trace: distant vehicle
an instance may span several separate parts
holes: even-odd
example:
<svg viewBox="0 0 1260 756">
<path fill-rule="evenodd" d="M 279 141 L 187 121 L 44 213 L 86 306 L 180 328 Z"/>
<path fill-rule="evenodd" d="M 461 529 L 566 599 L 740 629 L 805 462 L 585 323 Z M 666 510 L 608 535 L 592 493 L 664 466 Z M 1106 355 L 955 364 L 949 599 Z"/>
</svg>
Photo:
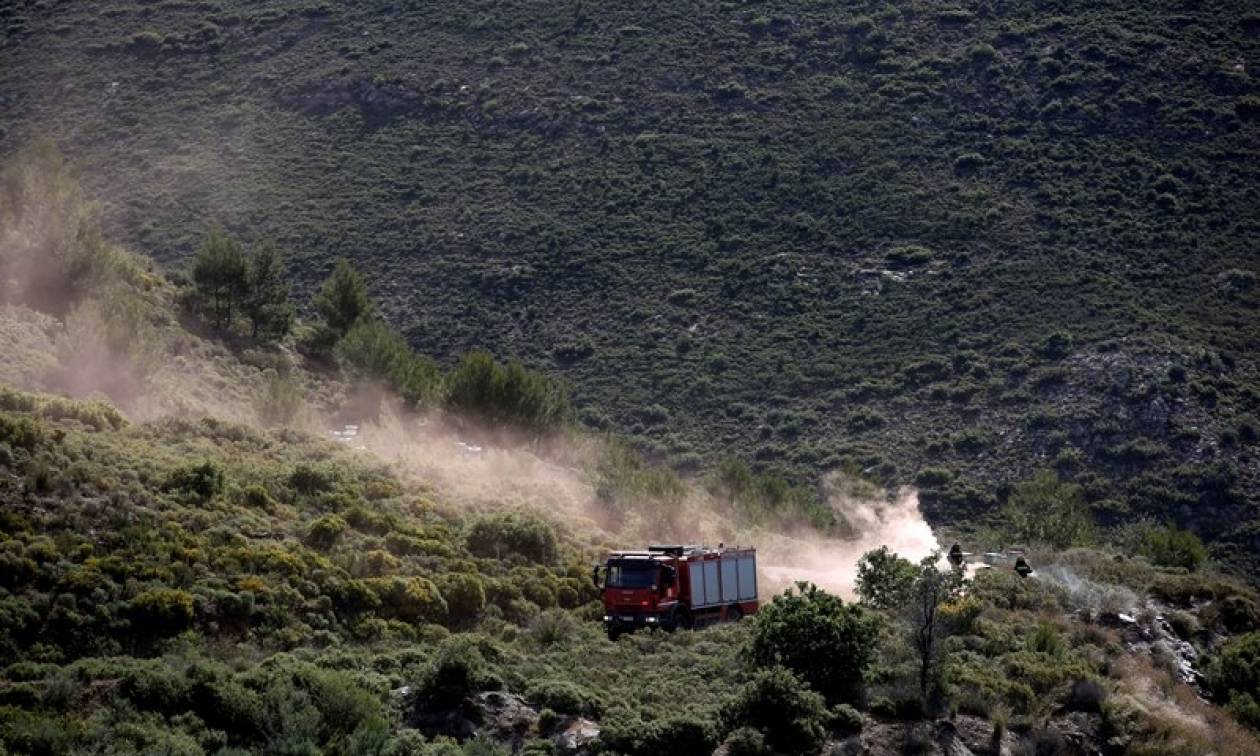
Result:
<svg viewBox="0 0 1260 756">
<path fill-rule="evenodd" d="M 603 623 L 609 638 L 614 640 L 622 634 L 646 627 L 658 627 L 668 631 L 687 629 L 723 621 L 736 621 L 758 611 L 756 552 L 754 548 L 728 548 L 722 545 L 715 549 L 691 545 L 650 545 L 646 551 L 613 551 L 603 566 L 594 567 L 592 578 L 602 595 L 604 607 Z"/>
</svg>

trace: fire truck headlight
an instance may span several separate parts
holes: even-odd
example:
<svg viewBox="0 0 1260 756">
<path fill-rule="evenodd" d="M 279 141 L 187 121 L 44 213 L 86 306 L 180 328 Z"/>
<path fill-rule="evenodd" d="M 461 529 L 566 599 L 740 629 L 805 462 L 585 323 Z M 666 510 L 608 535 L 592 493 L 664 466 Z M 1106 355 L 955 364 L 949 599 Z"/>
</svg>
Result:
<svg viewBox="0 0 1260 756">
<path fill-rule="evenodd" d="M 646 618 L 646 622 L 649 623 L 653 623 L 657 622 L 657 618 L 655 617 L 650 616 Z"/>
<path fill-rule="evenodd" d="M 612 620 L 612 617 L 609 615 L 604 615 L 603 619 L 606 623 Z"/>
</svg>

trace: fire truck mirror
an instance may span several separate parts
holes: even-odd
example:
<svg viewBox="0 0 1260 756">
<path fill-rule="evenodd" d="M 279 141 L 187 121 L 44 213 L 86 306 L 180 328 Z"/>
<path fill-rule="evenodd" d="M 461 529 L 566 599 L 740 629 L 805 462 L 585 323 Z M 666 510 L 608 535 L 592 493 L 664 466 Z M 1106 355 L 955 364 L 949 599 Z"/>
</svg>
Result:
<svg viewBox="0 0 1260 756">
<path fill-rule="evenodd" d="M 591 578 L 593 585 L 597 588 L 601 588 L 600 575 L 600 567 L 597 565 L 592 568 Z"/>
</svg>

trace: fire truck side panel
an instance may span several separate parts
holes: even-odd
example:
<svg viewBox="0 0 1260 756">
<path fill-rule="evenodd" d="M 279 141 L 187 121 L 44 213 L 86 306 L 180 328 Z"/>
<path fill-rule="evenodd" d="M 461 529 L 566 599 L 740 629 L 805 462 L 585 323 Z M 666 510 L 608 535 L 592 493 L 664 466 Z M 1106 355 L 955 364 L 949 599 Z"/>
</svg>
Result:
<svg viewBox="0 0 1260 756">
<path fill-rule="evenodd" d="M 690 590 L 691 604 L 694 609 L 704 605 L 705 585 L 705 579 L 703 565 L 703 561 L 687 561 L 687 570 L 690 577 Z"/>
<path fill-rule="evenodd" d="M 738 571 L 738 559 L 734 557 L 722 557 L 721 562 L 721 599 L 725 604 L 739 600 Z"/>
<path fill-rule="evenodd" d="M 677 572 L 678 578 L 678 597 L 680 601 L 685 601 L 686 597 L 690 596 L 695 589 L 690 569 L 688 564 L 680 560 L 676 560 L 673 565 Z"/>
<path fill-rule="evenodd" d="M 718 561 L 713 559 L 707 559 L 702 562 L 704 566 L 704 578 L 705 582 L 704 605 L 714 605 L 721 603 L 721 596 L 719 570 Z"/>
<path fill-rule="evenodd" d="M 754 556 L 744 556 L 737 559 L 739 594 L 740 600 L 755 600 L 757 596 L 756 564 Z"/>
</svg>

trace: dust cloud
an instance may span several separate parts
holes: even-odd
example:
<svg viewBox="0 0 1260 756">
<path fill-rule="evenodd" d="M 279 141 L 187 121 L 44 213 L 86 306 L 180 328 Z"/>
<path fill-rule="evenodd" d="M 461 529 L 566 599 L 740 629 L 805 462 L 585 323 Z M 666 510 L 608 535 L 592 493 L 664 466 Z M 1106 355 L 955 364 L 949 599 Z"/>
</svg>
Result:
<svg viewBox="0 0 1260 756">
<path fill-rule="evenodd" d="M 376 418 L 362 423 L 352 438 L 347 439 L 420 483 L 440 491 L 445 499 L 477 509 L 526 507 L 560 517 L 594 518 L 595 487 L 586 470 L 594 453 L 580 442 L 558 439 L 536 442 L 503 429 L 488 430 L 467 422 L 434 415 L 413 419 L 387 401 Z"/>
<path fill-rule="evenodd" d="M 817 537 L 787 537 L 770 534 L 765 545 L 760 548 L 760 564 L 764 579 L 762 585 L 763 598 L 801 581 L 807 581 L 847 599 L 854 599 L 857 562 L 864 553 L 884 545 L 901 557 L 917 562 L 940 550 L 940 544 L 921 513 L 917 491 L 907 487 L 886 498 L 873 495 L 861 499 L 848 496 L 833 499 L 828 502 L 840 521 L 847 524 L 852 537 L 843 539 Z"/>
<path fill-rule="evenodd" d="M 442 494 L 443 498 L 473 509 L 530 508 L 570 525 L 595 529 L 602 539 L 631 549 L 656 542 L 757 546 L 759 554 L 761 595 L 764 600 L 799 581 L 807 581 L 852 600 L 858 561 L 865 552 L 883 546 L 915 562 L 940 550 L 940 543 L 921 513 L 917 491 L 908 487 L 893 493 L 834 474 L 826 478 L 822 490 L 845 538 L 824 536 L 806 526 L 777 529 L 738 527 L 727 509 L 706 492 L 699 481 L 688 481 L 686 494 L 671 505 L 668 516 L 651 515 L 660 509 L 651 502 L 641 502 L 640 510 L 613 517 L 598 498 L 599 475 L 596 468 L 600 440 L 575 436 L 540 442 L 433 417 L 416 422 L 400 412 L 387 410 L 377 419 L 355 427 L 353 438 L 347 440 Z"/>
</svg>

